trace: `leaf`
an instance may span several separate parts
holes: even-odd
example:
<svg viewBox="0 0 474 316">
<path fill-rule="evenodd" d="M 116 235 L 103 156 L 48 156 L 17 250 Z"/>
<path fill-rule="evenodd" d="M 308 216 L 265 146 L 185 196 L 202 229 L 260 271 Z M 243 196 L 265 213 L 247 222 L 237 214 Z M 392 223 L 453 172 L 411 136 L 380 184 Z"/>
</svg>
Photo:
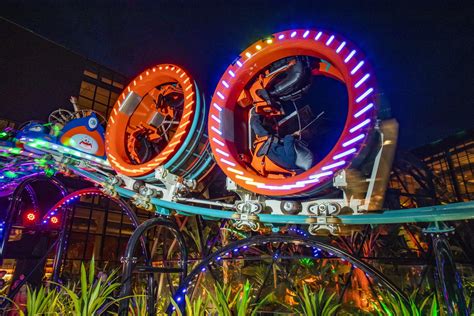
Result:
<svg viewBox="0 0 474 316">
<path fill-rule="evenodd" d="M 92 284 L 94 280 L 95 270 L 95 262 L 94 255 L 91 259 L 89 266 L 89 284 Z"/>
</svg>

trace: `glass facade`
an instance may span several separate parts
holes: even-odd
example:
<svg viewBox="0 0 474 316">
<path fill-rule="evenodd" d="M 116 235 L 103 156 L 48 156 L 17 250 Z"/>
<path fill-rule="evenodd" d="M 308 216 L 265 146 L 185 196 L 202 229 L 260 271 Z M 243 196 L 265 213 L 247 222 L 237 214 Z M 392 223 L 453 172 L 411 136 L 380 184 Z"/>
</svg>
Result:
<svg viewBox="0 0 474 316">
<path fill-rule="evenodd" d="M 82 198 L 72 209 L 72 219 L 68 226 L 69 238 L 63 271 L 66 277 L 79 272 L 81 262 L 90 259 L 94 256 L 99 268 L 117 267 L 120 263 L 120 258 L 125 249 L 127 241 L 134 229 L 129 218 L 117 205 L 104 197 L 96 196 Z M 127 80 L 124 76 L 92 62 L 88 62 L 83 72 L 82 80 L 78 97 L 78 104 L 80 109 L 91 109 L 100 113 L 107 120 L 113 107 Z M 135 210 L 141 222 L 150 217 L 151 213 L 139 210 Z"/>
<path fill-rule="evenodd" d="M 407 154 L 400 154 L 394 164 L 389 184 L 389 193 L 395 194 L 401 208 L 421 207 L 435 204 L 461 202 L 474 200 L 474 129 L 461 132 L 433 143 L 420 147 Z M 388 208 L 394 208 L 393 201 Z"/>
<path fill-rule="evenodd" d="M 114 104 L 126 83 L 126 77 L 93 63 L 89 63 L 83 73 L 83 79 L 81 83 L 78 99 L 78 104 L 81 109 L 92 109 L 100 113 L 107 119 Z"/>
<path fill-rule="evenodd" d="M 71 220 L 68 227 L 69 239 L 63 271 L 66 276 L 79 273 L 81 261 L 90 260 L 93 255 L 100 269 L 105 268 L 117 267 L 120 263 L 120 259 L 125 249 L 128 240 L 134 229 L 130 220 L 120 207 L 106 198 L 94 195 L 95 196 L 82 197 L 80 201 L 73 206 Z M 153 213 L 135 209 L 141 223 L 151 217 Z"/>
<path fill-rule="evenodd" d="M 435 143 L 427 145 L 414 151 L 433 172 L 436 177 L 439 178 L 444 185 L 441 189 L 451 196 L 453 200 L 458 202 L 474 200 L 474 129 L 467 131 L 463 131 L 459 133 Z"/>
</svg>

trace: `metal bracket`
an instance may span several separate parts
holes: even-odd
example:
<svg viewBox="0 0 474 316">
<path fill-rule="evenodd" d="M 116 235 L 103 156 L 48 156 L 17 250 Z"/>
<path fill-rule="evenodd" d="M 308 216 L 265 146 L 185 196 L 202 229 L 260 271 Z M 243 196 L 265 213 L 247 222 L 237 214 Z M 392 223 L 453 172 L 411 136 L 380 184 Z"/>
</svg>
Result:
<svg viewBox="0 0 474 316">
<path fill-rule="evenodd" d="M 339 235 L 341 231 L 341 227 L 340 226 L 342 222 L 339 218 L 332 216 L 319 216 L 317 217 L 311 217 L 307 222 L 310 224 L 308 228 L 308 232 L 313 235 L 327 235 L 327 231 L 332 235 Z"/>
<path fill-rule="evenodd" d="M 448 226 L 446 223 L 442 222 L 431 222 L 428 227 L 423 229 L 422 231 L 424 234 L 437 235 L 443 234 L 447 235 L 451 233 L 454 234 L 455 228 L 451 226 Z"/>
<path fill-rule="evenodd" d="M 136 207 L 144 209 L 148 211 L 152 211 L 154 210 L 154 206 L 151 202 L 151 198 L 150 196 L 146 196 L 139 194 L 137 194 L 133 196 L 131 200 L 132 202 Z"/>
<path fill-rule="evenodd" d="M 246 200 L 248 201 L 238 201 L 236 204 L 236 213 L 231 216 L 235 221 L 234 226 L 238 229 L 243 229 L 247 227 L 254 231 L 260 230 L 259 218 L 257 214 L 261 212 L 262 208 L 261 204 L 255 201 Z"/>
<path fill-rule="evenodd" d="M 127 263 L 131 263 L 134 264 L 138 262 L 138 258 L 136 257 L 122 257 L 121 256 L 120 261 L 123 264 Z"/>
<path fill-rule="evenodd" d="M 115 189 L 115 187 L 114 186 L 107 183 L 104 183 L 100 188 L 101 191 L 105 194 L 112 197 L 113 198 L 118 198 L 119 196 L 119 195 Z"/>
</svg>

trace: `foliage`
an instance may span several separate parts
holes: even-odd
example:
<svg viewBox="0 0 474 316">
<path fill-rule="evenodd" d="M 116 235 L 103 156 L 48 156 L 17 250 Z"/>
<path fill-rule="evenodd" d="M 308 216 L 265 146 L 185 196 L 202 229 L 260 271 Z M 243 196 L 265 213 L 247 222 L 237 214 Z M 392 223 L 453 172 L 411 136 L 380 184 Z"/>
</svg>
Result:
<svg viewBox="0 0 474 316">
<path fill-rule="evenodd" d="M 333 275 L 338 275 L 338 267 L 326 260 L 314 260 L 312 265 L 305 261 L 289 267 L 280 267 L 284 277 L 270 287 L 264 287 L 264 281 L 267 268 L 263 265 L 252 266 L 243 268 L 241 273 L 252 278 L 239 286 L 232 286 L 233 282 L 222 285 L 217 282 L 206 288 L 203 294 L 192 297 L 185 296 L 186 308 L 186 315 L 191 316 L 216 315 L 223 316 L 238 316 L 255 315 L 264 306 L 273 312 L 281 306 L 299 315 L 317 316 L 340 315 L 348 312 L 352 315 L 365 315 L 370 312 L 374 315 L 405 316 L 438 315 L 441 311 L 435 294 L 426 295 L 420 292 L 415 292 L 407 299 L 383 291 L 370 298 L 368 308 L 362 308 L 353 304 L 351 311 L 337 302 L 338 290 L 328 292 L 328 288 L 332 289 L 337 281 L 328 283 L 327 273 L 334 269 Z M 80 282 L 54 286 L 49 290 L 43 287 L 34 290 L 28 287 L 26 311 L 18 311 L 18 315 L 71 315 L 80 316 L 99 315 L 110 307 L 117 304 L 122 298 L 113 298 L 119 287 L 116 271 L 105 280 L 95 279 L 95 263 L 93 258 L 88 268 L 81 264 Z M 141 286 L 130 298 L 130 302 L 129 315 L 146 315 L 147 295 Z M 158 315 L 162 315 L 169 299 L 176 309 L 174 316 L 182 315 L 177 303 L 163 295 L 157 305 Z M 259 289 L 259 293 L 263 298 L 256 301 L 255 296 L 257 292 L 253 286 Z M 286 302 L 291 295 L 292 302 Z M 285 297 L 284 302 L 280 297 Z"/>
<path fill-rule="evenodd" d="M 398 316 L 419 316 L 423 315 L 438 316 L 440 311 L 437 300 L 434 294 L 430 295 L 425 298 L 418 304 L 416 301 L 417 292 L 414 292 L 408 299 L 408 303 L 401 297 L 397 293 L 397 296 L 387 295 L 383 297 L 379 302 L 380 303 L 380 307 L 374 302 L 373 306 L 379 315 Z M 432 300 L 430 305 L 427 303 Z"/>
<path fill-rule="evenodd" d="M 114 291 L 118 289 L 120 285 L 116 280 L 116 272 L 110 274 L 105 281 L 99 279 L 95 280 L 95 263 L 93 258 L 89 265 L 88 274 L 83 263 L 81 266 L 80 282 L 65 285 L 57 284 L 49 290 L 42 286 L 34 290 L 28 287 L 27 292 L 26 315 L 69 315 L 82 316 L 97 315 L 101 313 L 100 309 L 111 305 L 110 303 L 116 301 L 113 297 Z M 15 308 L 21 316 L 25 314 L 16 305 Z"/>
<path fill-rule="evenodd" d="M 129 315 L 133 316 L 137 316 L 146 315 L 147 309 L 147 297 L 145 292 L 143 293 L 136 293 L 136 291 L 132 297 L 131 296 L 129 311 Z"/>
<path fill-rule="evenodd" d="M 218 316 L 240 316 L 249 315 L 254 316 L 262 305 L 266 303 L 270 296 L 269 294 L 257 303 L 251 303 L 251 297 L 252 287 L 248 279 L 243 286 L 236 293 L 232 294 L 232 287 L 228 286 L 222 286 L 218 283 L 214 284 L 214 293 L 211 293 L 211 291 L 207 290 L 208 296 L 213 309 L 212 313 L 213 315 L 215 311 Z"/>
<path fill-rule="evenodd" d="M 203 300 L 201 296 L 200 296 L 192 302 L 191 301 L 190 299 L 186 294 L 185 298 L 186 306 L 185 310 L 186 312 L 185 316 L 203 316 L 207 315 L 206 310 L 209 304 L 206 298 Z M 176 311 L 172 314 L 178 316 L 183 316 L 183 314 L 179 308 L 177 303 L 172 299 L 172 303 Z"/>
<path fill-rule="evenodd" d="M 328 296 L 325 292 L 324 287 L 317 292 L 312 292 L 308 286 L 304 283 L 302 292 L 300 289 L 297 297 L 299 304 L 295 309 L 295 312 L 301 315 L 310 316 L 333 316 L 341 305 L 335 302 L 335 293 Z"/>
<path fill-rule="evenodd" d="M 116 272 L 110 274 L 105 281 L 99 279 L 94 282 L 95 264 L 94 259 L 91 259 L 89 267 L 89 273 L 87 273 L 83 262 L 81 265 L 81 271 L 79 288 L 76 292 L 76 284 L 70 288 L 61 285 L 62 289 L 65 291 L 67 299 L 69 311 L 73 311 L 74 314 L 78 316 L 83 316 L 96 314 L 103 305 L 109 300 L 113 300 L 112 295 L 121 285 L 117 281 Z"/>
<path fill-rule="evenodd" d="M 45 289 L 42 285 L 38 290 L 32 290 L 29 286 L 27 289 L 27 303 L 26 305 L 27 315 L 35 315 L 52 314 L 59 310 L 63 309 L 61 298 L 61 293 L 55 290 L 47 291 Z"/>
</svg>

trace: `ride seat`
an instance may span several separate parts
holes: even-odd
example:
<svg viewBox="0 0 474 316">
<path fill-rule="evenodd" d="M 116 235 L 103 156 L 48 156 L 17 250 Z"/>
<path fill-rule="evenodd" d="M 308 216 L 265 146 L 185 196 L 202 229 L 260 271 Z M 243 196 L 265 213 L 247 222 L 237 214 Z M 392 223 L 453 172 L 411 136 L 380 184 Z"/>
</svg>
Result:
<svg viewBox="0 0 474 316">
<path fill-rule="evenodd" d="M 279 165 L 273 161 L 268 157 L 268 152 L 273 141 L 274 136 L 265 136 L 256 139 L 254 143 L 254 150 L 252 156 L 251 166 L 261 175 L 268 178 L 279 179 L 295 176 L 297 174 L 297 170 L 293 170 L 284 168 Z"/>
</svg>

